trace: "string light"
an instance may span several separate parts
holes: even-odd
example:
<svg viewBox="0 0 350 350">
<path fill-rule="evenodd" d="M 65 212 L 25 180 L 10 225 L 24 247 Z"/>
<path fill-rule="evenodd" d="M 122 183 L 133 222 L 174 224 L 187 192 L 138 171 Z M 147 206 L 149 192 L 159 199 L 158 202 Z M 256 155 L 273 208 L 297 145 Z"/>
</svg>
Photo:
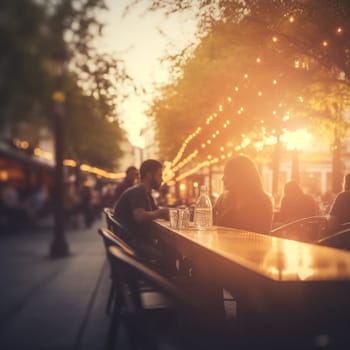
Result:
<svg viewBox="0 0 350 350">
<path fill-rule="evenodd" d="M 180 148 L 180 150 L 174 160 L 169 164 L 173 165 L 177 163 L 184 153 L 188 143 L 196 136 L 200 133 L 198 132 L 185 140 Z M 294 60 L 294 68 L 299 68 L 301 67 L 307 69 L 308 67 L 308 62 L 302 62 L 299 60 Z M 216 112 L 214 114 L 208 117 L 206 121 L 206 125 L 210 125 L 213 119 L 217 117 Z M 206 144 L 210 145 L 212 140 L 208 139 L 206 143 L 202 143 L 201 147 L 202 149 L 206 148 Z M 222 124 L 222 128 L 225 129 L 230 125 L 230 121 L 228 120 Z M 336 33 L 340 34 L 344 32 L 341 26 L 336 28 Z M 322 43 L 322 47 L 329 47 L 329 42 L 325 39 Z M 290 15 L 289 20 L 290 24 L 295 22 L 295 17 Z M 224 107 L 221 103 L 218 107 L 219 112 L 223 112 Z M 243 105 L 237 112 L 237 114 L 241 114 L 244 110 Z M 228 103 L 232 103 L 232 98 L 229 96 L 226 98 Z M 273 42 L 277 42 L 278 38 L 276 35 L 272 37 Z M 255 147 L 257 149 L 261 149 L 262 146 L 257 142 Z M 235 93 L 239 91 L 239 87 L 237 84 L 234 88 Z M 282 120 L 287 120 L 290 118 L 288 115 L 284 115 Z M 276 79 L 272 80 L 272 85 L 277 85 L 277 80 Z M 262 58 L 258 57 L 256 59 L 256 63 L 260 63 Z M 303 97 L 299 95 L 298 100 L 303 103 Z M 242 149 L 242 144 L 235 147 L 237 150 Z M 257 94 L 262 97 L 263 91 L 259 90 Z M 248 79 L 248 73 L 243 74 L 244 79 Z M 275 117 L 277 114 L 276 109 L 271 112 Z M 264 124 L 264 120 L 260 120 L 260 124 Z M 212 134 L 212 138 L 215 139 L 216 138 L 215 134 Z M 243 144 L 244 146 L 247 142 L 247 139 Z M 277 132 L 274 129 L 272 132 L 273 133 Z M 217 158 L 214 160 L 219 161 L 219 159 Z M 282 107 L 282 103 L 278 106 Z M 204 163 L 200 163 L 202 167 Z M 184 163 L 180 162 L 179 165 Z"/>
<path fill-rule="evenodd" d="M 96 175 L 102 177 L 112 179 L 119 179 L 125 176 L 125 172 L 114 173 L 116 172 L 109 172 L 99 168 L 91 166 L 87 164 L 82 164 L 80 167 L 82 171 L 85 171 Z M 39 147 L 35 147 L 33 151 L 33 155 L 43 160 L 47 160 L 52 161 L 54 157 L 53 156 L 52 152 L 47 151 L 43 150 Z M 29 148 L 30 144 L 28 141 L 15 138 L 14 143 L 17 147 L 24 150 Z M 63 159 L 63 165 L 69 167 L 76 167 L 78 163 L 74 160 L 70 159 Z"/>
</svg>

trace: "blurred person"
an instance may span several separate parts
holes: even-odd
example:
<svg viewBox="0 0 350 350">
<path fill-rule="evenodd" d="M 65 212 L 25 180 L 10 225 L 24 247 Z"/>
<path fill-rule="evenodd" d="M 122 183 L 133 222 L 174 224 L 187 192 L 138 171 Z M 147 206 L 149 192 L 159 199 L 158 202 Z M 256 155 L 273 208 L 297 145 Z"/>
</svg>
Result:
<svg viewBox="0 0 350 350">
<path fill-rule="evenodd" d="M 271 229 L 273 211 L 271 199 L 268 194 L 264 192 L 260 176 L 256 167 L 253 162 L 249 157 L 242 155 L 229 159 L 225 165 L 223 179 L 225 190 L 219 197 L 216 202 L 213 210 L 214 224 L 218 225 L 261 233 L 268 233 Z"/>
<path fill-rule="evenodd" d="M 159 189 L 159 196 L 157 199 L 157 205 L 162 206 L 167 206 L 168 204 L 169 186 L 166 184 L 162 184 L 160 188 Z"/>
<path fill-rule="evenodd" d="M 135 166 L 131 166 L 126 169 L 126 175 L 122 182 L 115 188 L 113 202 L 115 204 L 125 190 L 133 186 L 136 182 L 139 176 L 139 174 L 138 170 Z"/>
<path fill-rule="evenodd" d="M 102 208 L 112 208 L 115 203 L 114 197 L 115 187 L 113 183 L 112 182 L 108 182 L 102 187 L 101 194 L 101 204 Z"/>
<path fill-rule="evenodd" d="M 331 191 L 329 190 L 327 191 L 321 195 L 320 202 L 321 202 L 320 205 L 322 209 L 322 214 L 328 214 L 331 206 L 335 198 L 335 194 Z"/>
<path fill-rule="evenodd" d="M 284 190 L 284 194 L 281 200 L 279 215 L 280 222 L 284 224 L 295 220 L 308 217 L 315 216 L 319 214 L 319 209 L 318 205 L 316 201 L 311 195 L 304 193 L 301 187 L 294 179 L 285 183 Z"/>
<path fill-rule="evenodd" d="M 99 219 L 101 218 L 102 208 L 102 203 L 101 190 L 96 187 L 98 186 L 95 186 L 91 188 L 91 203 L 94 219 Z"/>
<path fill-rule="evenodd" d="M 328 225 L 330 234 L 331 233 L 338 231 L 342 229 L 341 225 L 350 222 L 350 172 L 344 176 L 343 191 L 338 193 L 333 202 L 330 208 L 328 215 L 329 215 L 328 220 Z"/>
<path fill-rule="evenodd" d="M 129 188 L 122 193 L 114 208 L 114 215 L 119 222 L 127 229 L 129 235 L 128 242 L 141 256 L 150 258 L 154 257 L 159 258 L 159 252 L 156 252 L 153 247 L 154 243 L 154 238 L 150 233 L 151 231 L 149 227 L 150 222 L 155 219 L 161 218 L 168 219 L 168 208 L 158 208 L 152 196 L 152 190 L 159 191 L 162 181 L 162 164 L 156 160 L 152 159 L 147 159 L 141 164 L 140 171 L 140 183 L 134 186 Z"/>
<path fill-rule="evenodd" d="M 10 208 L 14 208 L 19 206 L 19 196 L 18 191 L 13 181 L 8 181 L 10 182 L 6 183 L 2 191 L 1 196 L 2 203 L 3 203 L 5 207 Z"/>
<path fill-rule="evenodd" d="M 4 220 L 6 220 L 6 228 L 10 231 L 15 232 L 22 228 L 27 227 L 33 227 L 33 222 L 30 217 L 28 208 L 25 202 L 21 200 L 18 190 L 14 181 L 11 180 L 5 184 L 3 189 L 1 193 L 1 203 L 2 209 L 4 216 Z"/>
<path fill-rule="evenodd" d="M 38 221 L 41 218 L 49 213 L 50 205 L 49 207 L 50 197 L 49 188 L 47 184 L 41 184 L 35 189 L 33 193 L 29 198 L 28 202 L 28 206 L 30 213 L 30 214 L 34 221 Z"/>
</svg>

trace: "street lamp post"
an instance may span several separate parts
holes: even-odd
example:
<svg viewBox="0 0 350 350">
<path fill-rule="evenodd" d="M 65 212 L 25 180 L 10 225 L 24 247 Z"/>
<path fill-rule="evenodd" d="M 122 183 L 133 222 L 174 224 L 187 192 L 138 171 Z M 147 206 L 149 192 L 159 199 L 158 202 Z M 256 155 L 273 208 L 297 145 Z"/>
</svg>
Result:
<svg viewBox="0 0 350 350">
<path fill-rule="evenodd" d="M 65 114 L 65 96 L 62 87 L 63 71 L 65 60 L 65 55 L 62 54 L 55 57 L 55 62 L 58 66 L 59 70 L 57 89 L 52 95 L 53 109 L 53 127 L 54 133 L 55 155 L 54 193 L 54 237 L 50 249 L 50 257 L 64 257 L 69 255 L 69 248 L 65 237 L 64 228 L 64 216 L 63 199 L 64 185 L 63 181 L 64 176 L 63 169 L 63 122 Z"/>
</svg>

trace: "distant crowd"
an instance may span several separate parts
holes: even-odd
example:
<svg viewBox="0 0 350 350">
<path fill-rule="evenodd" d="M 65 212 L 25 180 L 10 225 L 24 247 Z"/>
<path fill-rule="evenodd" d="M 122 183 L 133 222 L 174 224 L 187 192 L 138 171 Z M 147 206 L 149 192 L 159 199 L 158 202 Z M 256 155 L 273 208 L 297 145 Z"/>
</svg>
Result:
<svg viewBox="0 0 350 350">
<path fill-rule="evenodd" d="M 283 193 L 278 203 L 274 203 L 272 199 L 263 189 L 259 174 L 253 162 L 248 157 L 240 156 L 228 161 L 224 169 L 224 191 L 219 198 L 212 197 L 214 221 L 218 225 L 242 228 L 264 233 L 268 233 L 271 228 L 303 218 L 321 215 L 328 215 L 332 217 L 341 216 L 340 221 L 350 221 L 346 214 L 342 212 L 344 204 L 350 195 L 327 193 L 317 198 L 305 192 L 297 181 L 293 180 L 287 181 L 284 186 Z M 138 168 L 131 166 L 126 169 L 125 177 L 120 183 L 95 181 L 87 177 L 80 185 L 73 181 L 66 181 L 64 185 L 63 206 L 66 226 L 71 228 L 90 227 L 96 219 L 101 217 L 102 209 L 106 207 L 113 208 L 124 191 L 140 182 L 140 176 Z M 53 210 L 53 195 L 48 185 L 44 184 L 30 190 L 20 188 L 16 182 L 11 180 L 0 184 L 0 227 L 12 232 L 25 228 L 35 228 L 38 222 L 52 214 Z M 169 207 L 184 204 L 188 205 L 194 203 L 178 198 L 169 203 L 169 188 L 163 184 L 158 189 L 158 195 L 155 202 L 157 206 Z M 338 220 L 333 218 L 329 221 L 331 229 L 335 230 L 339 225 Z M 349 191 L 350 183 L 350 175 L 345 176 L 344 191 Z"/>
</svg>

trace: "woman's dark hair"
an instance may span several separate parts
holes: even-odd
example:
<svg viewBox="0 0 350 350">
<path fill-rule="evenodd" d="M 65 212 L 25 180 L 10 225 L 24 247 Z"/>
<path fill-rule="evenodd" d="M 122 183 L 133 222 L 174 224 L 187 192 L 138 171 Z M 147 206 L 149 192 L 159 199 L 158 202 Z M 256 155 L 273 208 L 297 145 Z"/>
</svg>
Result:
<svg viewBox="0 0 350 350">
<path fill-rule="evenodd" d="M 162 164 L 158 161 L 153 159 L 147 159 L 149 160 L 145 160 L 141 165 L 140 170 L 140 178 L 143 179 L 145 178 L 147 173 L 151 173 L 153 174 L 158 171 L 158 169 L 162 168 Z"/>
<path fill-rule="evenodd" d="M 263 187 L 259 173 L 255 165 L 252 160 L 248 157 L 244 155 L 239 155 L 235 157 L 228 160 L 225 166 L 225 177 L 230 176 L 235 181 L 237 181 L 237 185 L 245 191 L 249 192 L 262 191 Z"/>
<path fill-rule="evenodd" d="M 297 181 L 293 180 L 289 180 L 291 181 L 286 182 L 284 186 L 284 193 L 285 195 L 294 196 L 302 194 L 303 192 L 300 186 Z"/>
</svg>

